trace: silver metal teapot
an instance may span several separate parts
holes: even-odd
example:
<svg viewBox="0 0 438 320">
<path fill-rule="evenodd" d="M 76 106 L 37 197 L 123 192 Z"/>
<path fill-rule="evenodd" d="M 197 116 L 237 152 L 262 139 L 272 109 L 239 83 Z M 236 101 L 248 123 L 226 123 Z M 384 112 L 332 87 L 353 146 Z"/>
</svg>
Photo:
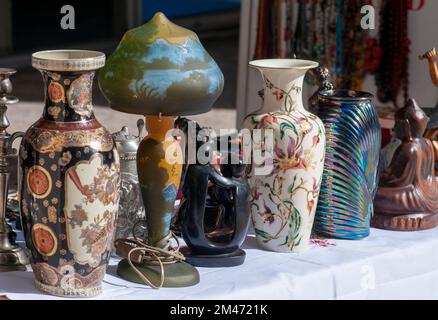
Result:
<svg viewBox="0 0 438 320">
<path fill-rule="evenodd" d="M 138 134 L 137 136 L 131 134 L 125 125 L 120 131 L 113 133 L 113 138 L 120 156 L 121 172 L 121 178 L 120 201 L 114 239 L 127 238 L 132 236 L 132 230 L 135 223 L 140 220 L 144 219 L 145 215 L 145 209 L 143 203 L 138 180 L 136 160 L 137 150 L 141 141 L 144 136 L 144 121 L 140 118 L 137 122 Z M 146 230 L 142 229 L 135 232 L 139 236 L 144 237 Z M 141 223 L 143 229 L 146 224 Z"/>
</svg>

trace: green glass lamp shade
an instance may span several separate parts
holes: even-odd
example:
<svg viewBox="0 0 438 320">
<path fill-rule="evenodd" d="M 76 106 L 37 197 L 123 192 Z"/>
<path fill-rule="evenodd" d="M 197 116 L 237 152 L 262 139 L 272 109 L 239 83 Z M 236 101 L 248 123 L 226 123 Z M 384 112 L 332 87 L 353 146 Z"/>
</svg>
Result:
<svg viewBox="0 0 438 320">
<path fill-rule="evenodd" d="M 196 34 L 169 21 L 163 13 L 157 13 L 149 22 L 144 25 L 126 32 L 114 53 L 109 58 L 105 66 L 100 72 L 98 80 L 101 90 L 113 109 L 123 112 L 146 115 L 157 115 L 170 116 L 199 114 L 209 111 L 223 90 L 224 78 L 220 69 L 201 44 Z"/>
</svg>

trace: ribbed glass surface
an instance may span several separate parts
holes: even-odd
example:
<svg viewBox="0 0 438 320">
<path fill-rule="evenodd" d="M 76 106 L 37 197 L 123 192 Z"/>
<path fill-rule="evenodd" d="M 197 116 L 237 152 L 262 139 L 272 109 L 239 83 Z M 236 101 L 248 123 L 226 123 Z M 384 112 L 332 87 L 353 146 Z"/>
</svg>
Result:
<svg viewBox="0 0 438 320">
<path fill-rule="evenodd" d="M 326 133 L 326 156 L 320 194 L 317 208 L 314 228 L 317 233 L 323 236 L 344 239 L 360 239 L 369 235 L 370 221 L 373 211 L 373 200 L 377 187 L 377 172 L 381 141 L 381 132 L 377 114 L 369 97 L 365 100 L 363 95 L 350 91 L 335 91 L 330 94 L 320 95 L 318 116 L 324 122 Z"/>
</svg>

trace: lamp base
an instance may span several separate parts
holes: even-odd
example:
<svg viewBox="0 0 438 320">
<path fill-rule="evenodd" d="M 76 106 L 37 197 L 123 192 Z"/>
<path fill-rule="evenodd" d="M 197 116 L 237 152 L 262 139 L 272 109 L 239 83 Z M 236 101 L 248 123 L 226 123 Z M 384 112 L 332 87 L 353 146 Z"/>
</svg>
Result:
<svg viewBox="0 0 438 320">
<path fill-rule="evenodd" d="M 196 268 L 185 262 L 176 262 L 176 263 L 164 265 L 164 273 L 165 277 L 163 287 L 186 287 L 198 284 L 200 280 L 199 274 Z M 119 262 L 117 270 L 117 274 L 124 279 L 128 281 L 143 284 L 145 283 L 132 268 L 126 259 L 124 259 Z M 160 265 L 150 264 L 143 262 L 145 263 L 138 264 L 134 263 L 138 270 L 154 284 L 158 284 L 160 281 Z"/>
<path fill-rule="evenodd" d="M 29 265 L 29 260 L 23 248 L 16 246 L 12 246 L 8 249 L 3 249 L 5 250 L 0 249 L 0 272 L 17 271 L 27 271 L 26 265 Z"/>
<path fill-rule="evenodd" d="M 187 262 L 194 266 L 201 267 L 209 267 L 214 268 L 227 267 L 231 267 L 238 266 L 244 263 L 246 255 L 245 251 L 241 249 L 237 249 L 237 250 L 231 253 L 226 254 L 208 255 L 203 255 L 190 252 L 183 252 L 186 258 Z"/>
</svg>

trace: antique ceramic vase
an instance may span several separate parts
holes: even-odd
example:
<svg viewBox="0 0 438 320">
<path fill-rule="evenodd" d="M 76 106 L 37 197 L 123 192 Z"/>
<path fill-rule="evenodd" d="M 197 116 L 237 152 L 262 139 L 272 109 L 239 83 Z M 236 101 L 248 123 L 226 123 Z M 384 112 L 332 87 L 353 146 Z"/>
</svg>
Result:
<svg viewBox="0 0 438 320">
<path fill-rule="evenodd" d="M 133 243 L 125 241 L 116 243 L 118 254 L 124 258 L 119 264 L 117 271 L 120 276 L 130 281 L 147 284 L 153 287 L 177 287 L 193 285 L 199 282 L 199 274 L 194 267 L 186 263 L 174 242 L 170 230 L 170 224 L 182 172 L 182 152 L 179 145 L 169 132 L 174 126 L 174 116 L 196 114 L 209 111 L 223 89 L 223 74 L 215 62 L 203 47 L 196 34 L 169 21 L 160 11 L 148 23 L 127 32 L 99 75 L 99 83 L 101 90 L 113 109 L 124 112 L 145 115 L 148 134 L 140 144 L 137 155 L 137 169 L 142 196 L 146 211 L 147 239 Z M 145 244 L 159 249 L 160 255 L 153 255 Z M 138 255 L 137 260 L 132 253 L 132 246 L 136 247 Z M 161 265 L 158 260 L 166 262 Z"/>
<path fill-rule="evenodd" d="M 318 99 L 318 115 L 325 125 L 327 144 L 322 184 L 316 213 L 314 230 L 321 236 L 343 239 L 360 239 L 368 236 L 370 231 L 370 222 L 373 212 L 373 201 L 377 188 L 378 167 L 381 142 L 381 131 L 377 114 L 372 101 L 372 95 L 368 93 L 348 90 L 332 90 L 328 91 L 320 91 Z"/>
<path fill-rule="evenodd" d="M 99 52 L 72 50 L 34 52 L 31 64 L 42 73 L 45 86 L 45 104 L 42 117 L 27 130 L 21 144 L 19 157 L 21 170 L 20 187 L 21 211 L 26 244 L 29 251 L 37 288 L 51 294 L 61 296 L 93 296 L 101 293 L 101 284 L 109 260 L 119 200 L 119 157 L 114 145 L 111 134 L 98 122 L 93 113 L 92 96 L 92 84 L 95 71 L 105 64 L 105 55 Z"/>
<path fill-rule="evenodd" d="M 281 252 L 297 252 L 305 250 L 309 243 L 319 191 L 324 161 L 325 136 L 323 123 L 314 115 L 305 110 L 302 100 L 303 79 L 307 70 L 319 66 L 316 62 L 292 59 L 271 59 L 251 61 L 250 66 L 259 69 L 264 79 L 264 100 L 262 108 L 245 119 L 245 127 L 252 130 L 253 142 L 252 169 L 248 176 L 250 188 L 250 205 L 257 242 L 261 248 Z M 261 151 L 265 153 L 264 161 L 255 160 L 255 155 Z M 258 129 L 262 129 L 262 134 L 257 139 Z M 270 143 L 269 132 L 273 133 L 273 139 Z"/>
</svg>

